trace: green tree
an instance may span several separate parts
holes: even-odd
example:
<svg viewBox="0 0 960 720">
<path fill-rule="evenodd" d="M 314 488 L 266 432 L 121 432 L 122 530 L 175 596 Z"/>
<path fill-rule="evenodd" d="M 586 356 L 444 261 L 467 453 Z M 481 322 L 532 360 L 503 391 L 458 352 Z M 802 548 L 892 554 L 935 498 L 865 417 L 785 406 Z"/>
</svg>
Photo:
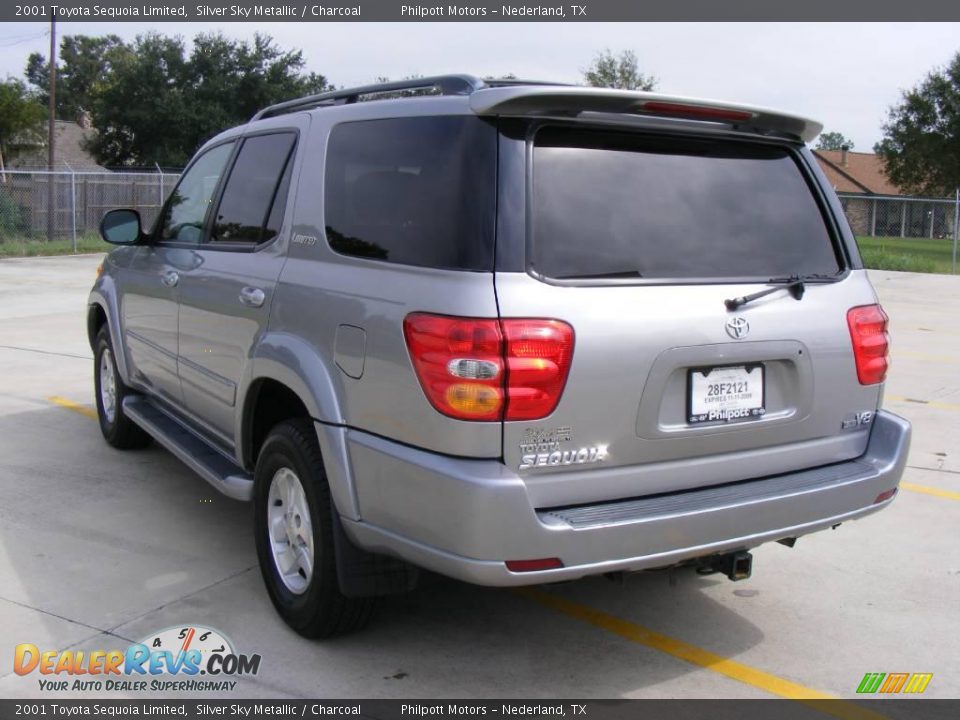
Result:
<svg viewBox="0 0 960 720">
<path fill-rule="evenodd" d="M 137 38 L 132 47 L 132 52 L 115 65 L 103 87 L 93 99 L 92 114 L 98 131 L 89 148 L 102 165 L 183 165 L 197 144 L 189 145 L 189 129 L 192 125 L 192 115 L 185 100 L 185 47 L 182 39 L 152 33 Z"/>
<path fill-rule="evenodd" d="M 596 55 L 589 68 L 583 71 L 583 78 L 588 86 L 622 89 L 651 91 L 655 89 L 658 83 L 657 77 L 645 75 L 639 71 L 637 56 L 633 51 L 625 50 L 616 55 L 606 48 Z"/>
<path fill-rule="evenodd" d="M 927 195 L 940 196 L 951 195 L 960 184 L 960 52 L 946 67 L 932 71 L 915 87 L 902 93 L 901 101 L 889 109 L 888 120 L 883 126 L 884 138 L 874 146 L 874 151 L 883 158 L 889 178 L 897 185 L 907 191 Z"/>
<path fill-rule="evenodd" d="M 193 50 L 187 63 L 189 98 L 200 119 L 199 135 L 210 135 L 230 125 L 247 120 L 262 107 L 300 96 L 318 93 L 331 88 L 325 77 L 314 73 L 303 74 L 304 62 L 302 51 L 283 51 L 276 46 L 269 35 L 256 34 L 252 42 L 230 40 L 219 34 L 203 34 L 194 38 Z M 207 110 L 212 108 L 219 114 L 216 122 L 205 121 Z"/>
<path fill-rule="evenodd" d="M 200 144 L 224 129 L 247 121 L 258 109 L 277 102 L 325 90 L 330 86 L 322 75 L 303 72 L 305 62 L 300 51 L 281 51 L 267 35 L 256 35 L 252 42 L 231 40 L 219 34 L 202 34 L 194 38 L 193 48 L 188 56 L 183 39 L 151 33 L 137 37 L 130 49 L 111 66 L 108 78 L 94 95 L 92 109 L 98 133 L 90 147 L 101 163 L 108 165 L 183 165 Z"/>
<path fill-rule="evenodd" d="M 9 147 L 15 142 L 40 142 L 43 137 L 43 122 L 46 116 L 45 110 L 34 94 L 29 91 L 24 83 L 17 79 L 9 78 L 0 84 L 0 170 L 4 169 L 4 158 L 8 156 Z"/>
<path fill-rule="evenodd" d="M 846 147 L 847 150 L 853 150 L 854 143 L 839 132 L 823 132 L 819 137 L 816 149 L 831 151 L 838 151 Z"/>
<path fill-rule="evenodd" d="M 61 119 L 73 120 L 80 109 L 88 110 L 92 107 L 93 99 L 109 77 L 115 64 L 132 51 L 117 35 L 95 36 L 74 35 L 62 37 L 57 65 L 56 116 Z M 28 82 L 36 88 L 40 102 L 47 106 L 49 99 L 49 66 L 47 58 L 40 53 L 32 53 L 28 58 L 25 74 Z"/>
</svg>

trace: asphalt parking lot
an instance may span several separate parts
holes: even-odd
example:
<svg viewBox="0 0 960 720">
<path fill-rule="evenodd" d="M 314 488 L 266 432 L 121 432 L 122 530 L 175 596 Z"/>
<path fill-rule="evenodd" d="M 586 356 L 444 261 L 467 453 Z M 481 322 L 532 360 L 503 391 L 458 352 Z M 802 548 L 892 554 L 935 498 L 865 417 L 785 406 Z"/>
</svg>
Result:
<svg viewBox="0 0 960 720">
<path fill-rule="evenodd" d="M 754 577 L 738 584 L 686 570 L 632 576 L 621 584 L 598 578 L 528 591 L 480 588 L 429 575 L 412 595 L 385 600 L 367 630 L 329 642 L 309 642 L 295 635 L 274 615 L 256 566 L 249 506 L 223 498 L 161 448 L 120 454 L 102 442 L 92 407 L 92 355 L 85 336 L 85 300 L 100 256 L 0 260 L 0 697 L 57 697 L 39 690 L 36 674 L 24 678 L 13 673 L 13 647 L 26 641 L 44 649 L 118 649 L 171 625 L 202 624 L 221 629 L 241 652 L 257 652 L 264 658 L 258 676 L 242 679 L 234 697 L 445 698 L 689 698 L 852 697 L 865 672 L 934 673 L 923 697 L 960 698 L 960 287 L 960 277 L 877 272 L 872 278 L 892 322 L 893 362 L 884 405 L 914 422 L 914 441 L 902 492 L 891 508 L 865 520 L 802 539 L 793 550 L 776 544 L 755 550 Z"/>
</svg>

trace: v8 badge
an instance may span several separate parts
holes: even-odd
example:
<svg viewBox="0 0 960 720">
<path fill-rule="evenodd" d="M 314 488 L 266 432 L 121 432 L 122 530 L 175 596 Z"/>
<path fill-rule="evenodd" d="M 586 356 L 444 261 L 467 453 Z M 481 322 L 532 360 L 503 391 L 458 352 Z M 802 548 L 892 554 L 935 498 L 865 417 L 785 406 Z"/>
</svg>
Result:
<svg viewBox="0 0 960 720">
<path fill-rule="evenodd" d="M 863 411 L 846 417 L 842 422 L 842 429 L 845 430 L 852 429 L 869 425 L 872 421 L 874 414 L 872 411 Z"/>
</svg>

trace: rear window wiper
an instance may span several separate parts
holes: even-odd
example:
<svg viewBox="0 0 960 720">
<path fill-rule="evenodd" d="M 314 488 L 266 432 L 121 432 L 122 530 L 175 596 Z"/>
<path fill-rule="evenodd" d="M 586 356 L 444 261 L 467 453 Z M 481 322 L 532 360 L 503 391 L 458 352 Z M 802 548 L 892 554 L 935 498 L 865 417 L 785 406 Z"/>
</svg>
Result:
<svg viewBox="0 0 960 720">
<path fill-rule="evenodd" d="M 643 276 L 638 270 L 625 270 L 623 271 L 617 271 L 602 273 L 592 273 L 568 275 L 555 276 L 555 279 L 563 280 L 586 279 L 605 279 L 628 278 L 642 278 Z"/>
<path fill-rule="evenodd" d="M 805 282 L 812 279 L 819 279 L 825 276 L 815 275 L 801 277 L 797 275 L 783 278 L 771 278 L 766 282 L 777 286 L 740 297 L 726 299 L 724 303 L 727 309 L 731 311 L 743 306 L 757 299 L 764 297 L 780 290 L 787 290 L 798 301 L 803 297 L 805 290 Z"/>
</svg>

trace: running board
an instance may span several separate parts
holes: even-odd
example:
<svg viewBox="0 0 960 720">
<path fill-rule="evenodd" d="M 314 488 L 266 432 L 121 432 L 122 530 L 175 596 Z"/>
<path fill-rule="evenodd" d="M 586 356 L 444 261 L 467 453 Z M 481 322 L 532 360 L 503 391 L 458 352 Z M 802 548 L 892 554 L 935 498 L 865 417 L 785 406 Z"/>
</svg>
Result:
<svg viewBox="0 0 960 720">
<path fill-rule="evenodd" d="M 137 395 L 129 395 L 123 399 L 123 412 L 134 422 L 191 469 L 225 495 L 231 498 L 243 501 L 251 501 L 253 493 L 253 478 L 235 464 L 145 397 Z"/>
</svg>

